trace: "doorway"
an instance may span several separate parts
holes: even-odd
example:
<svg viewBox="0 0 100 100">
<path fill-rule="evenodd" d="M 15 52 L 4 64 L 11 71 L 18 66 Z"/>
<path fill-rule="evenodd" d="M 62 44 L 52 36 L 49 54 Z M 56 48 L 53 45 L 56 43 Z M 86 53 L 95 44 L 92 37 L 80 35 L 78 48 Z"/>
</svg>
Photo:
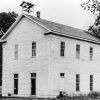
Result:
<svg viewBox="0 0 100 100">
<path fill-rule="evenodd" d="M 31 95 L 36 95 L 36 73 L 31 73 Z"/>
<path fill-rule="evenodd" d="M 18 74 L 14 74 L 14 94 L 18 94 Z"/>
</svg>

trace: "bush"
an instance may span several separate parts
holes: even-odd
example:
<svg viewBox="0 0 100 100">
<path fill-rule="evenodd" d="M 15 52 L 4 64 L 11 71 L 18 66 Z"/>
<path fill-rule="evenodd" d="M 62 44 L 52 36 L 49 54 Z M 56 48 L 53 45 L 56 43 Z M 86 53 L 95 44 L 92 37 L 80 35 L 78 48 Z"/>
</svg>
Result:
<svg viewBox="0 0 100 100">
<path fill-rule="evenodd" d="M 100 92 L 92 92 L 88 94 L 88 97 L 96 99 L 99 95 L 100 97 Z"/>
</svg>

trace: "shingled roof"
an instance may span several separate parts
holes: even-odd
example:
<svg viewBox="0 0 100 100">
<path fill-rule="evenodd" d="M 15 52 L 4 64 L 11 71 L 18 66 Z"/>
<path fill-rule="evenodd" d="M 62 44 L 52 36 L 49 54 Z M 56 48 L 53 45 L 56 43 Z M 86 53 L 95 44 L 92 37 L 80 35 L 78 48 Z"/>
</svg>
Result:
<svg viewBox="0 0 100 100">
<path fill-rule="evenodd" d="M 7 36 L 13 29 L 16 25 L 18 23 L 19 23 L 20 20 L 24 17 L 28 18 L 29 19 L 34 22 L 35 22 L 43 27 L 48 30 L 48 32 L 44 34 L 46 35 L 51 34 L 63 36 L 76 39 L 89 42 L 93 43 L 100 44 L 100 39 L 97 38 L 92 35 L 88 32 L 80 29 L 75 28 L 61 24 L 49 21 L 39 18 L 35 17 L 30 15 L 22 14 L 17 20 L 10 28 L 9 30 L 8 28 L 8 30 L 1 39 L 3 42 L 4 40 Z"/>
<path fill-rule="evenodd" d="M 67 36 L 72 37 L 78 39 L 85 40 L 90 42 L 99 43 L 100 45 L 100 39 L 97 38 L 92 35 L 88 32 L 80 29 L 75 28 L 61 24 L 49 21 L 39 18 L 31 16 L 32 15 L 25 15 L 27 16 L 31 18 L 31 19 L 36 21 L 37 22 L 41 24 L 50 30 L 51 30 L 51 32 L 56 34 L 63 35 L 69 37 Z"/>
</svg>

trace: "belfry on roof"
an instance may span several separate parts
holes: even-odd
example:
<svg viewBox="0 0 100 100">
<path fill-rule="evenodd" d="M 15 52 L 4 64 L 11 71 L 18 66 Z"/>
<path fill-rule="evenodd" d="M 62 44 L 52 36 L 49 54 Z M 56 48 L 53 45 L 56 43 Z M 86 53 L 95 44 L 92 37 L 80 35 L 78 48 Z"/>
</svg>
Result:
<svg viewBox="0 0 100 100">
<path fill-rule="evenodd" d="M 29 2 L 24 1 L 19 5 L 22 7 L 22 11 L 25 11 L 29 13 L 33 12 L 34 6 L 36 6 L 36 5 Z"/>
</svg>

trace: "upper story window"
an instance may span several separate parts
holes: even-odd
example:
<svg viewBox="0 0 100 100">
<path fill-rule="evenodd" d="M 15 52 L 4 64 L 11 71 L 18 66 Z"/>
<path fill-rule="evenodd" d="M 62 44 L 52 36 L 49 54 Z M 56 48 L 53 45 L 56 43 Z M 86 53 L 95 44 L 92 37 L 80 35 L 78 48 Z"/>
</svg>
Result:
<svg viewBox="0 0 100 100">
<path fill-rule="evenodd" d="M 89 54 L 90 52 L 90 60 L 93 60 L 93 47 L 90 47 Z"/>
<path fill-rule="evenodd" d="M 61 42 L 60 52 L 60 56 L 64 56 L 65 46 L 65 42 Z"/>
<path fill-rule="evenodd" d="M 80 89 L 80 78 L 79 74 L 76 74 L 76 91 L 79 91 Z"/>
<path fill-rule="evenodd" d="M 90 75 L 90 91 L 93 91 L 93 75 Z"/>
<path fill-rule="evenodd" d="M 32 42 L 32 57 L 36 56 L 36 42 Z"/>
<path fill-rule="evenodd" d="M 78 44 L 76 44 L 76 58 L 79 59 L 80 57 L 80 45 Z"/>
<path fill-rule="evenodd" d="M 18 44 L 15 44 L 15 59 L 18 59 Z"/>
</svg>

